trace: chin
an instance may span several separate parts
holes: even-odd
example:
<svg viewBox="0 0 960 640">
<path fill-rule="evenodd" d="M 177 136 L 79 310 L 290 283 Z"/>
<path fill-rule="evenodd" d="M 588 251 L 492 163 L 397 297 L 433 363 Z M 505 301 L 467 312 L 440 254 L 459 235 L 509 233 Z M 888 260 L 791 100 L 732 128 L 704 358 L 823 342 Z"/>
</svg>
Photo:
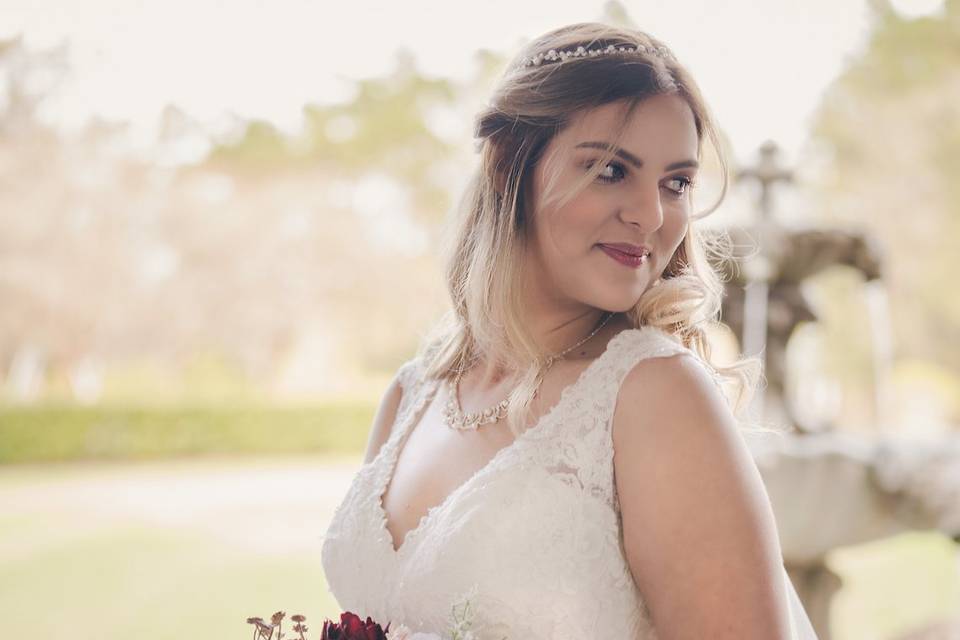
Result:
<svg viewBox="0 0 960 640">
<path fill-rule="evenodd" d="M 607 312 L 616 313 L 624 313 L 629 311 L 634 308 L 639 300 L 639 297 L 629 298 L 631 299 L 624 298 L 616 299 L 602 303 L 604 304 L 592 304 L 596 308 Z"/>
</svg>

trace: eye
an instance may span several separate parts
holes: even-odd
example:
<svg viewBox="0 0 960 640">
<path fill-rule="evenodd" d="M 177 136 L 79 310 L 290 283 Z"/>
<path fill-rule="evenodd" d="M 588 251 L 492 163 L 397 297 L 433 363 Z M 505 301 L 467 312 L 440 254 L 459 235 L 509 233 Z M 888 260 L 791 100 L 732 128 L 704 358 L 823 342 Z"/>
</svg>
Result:
<svg viewBox="0 0 960 640">
<path fill-rule="evenodd" d="M 674 176 L 670 181 L 679 181 L 682 185 L 680 190 L 671 189 L 677 198 L 684 196 L 688 191 L 694 187 L 694 183 L 692 179 L 687 176 Z"/>
<path fill-rule="evenodd" d="M 613 175 L 605 175 L 603 171 L 596 177 L 600 182 L 608 184 L 616 183 L 622 181 L 627 176 L 627 169 L 621 164 L 617 162 L 611 162 L 605 165 L 604 170 L 613 169 Z M 677 198 L 683 197 L 690 189 L 694 187 L 694 182 L 688 175 L 673 176 L 670 180 L 680 182 L 680 189 L 668 188 L 669 191 Z M 590 160 L 586 166 L 587 171 L 593 166 L 594 162 Z"/>
<path fill-rule="evenodd" d="M 615 183 L 621 181 L 626 175 L 626 169 L 622 164 L 615 162 L 610 162 L 604 166 L 604 170 L 611 168 L 616 169 L 622 177 L 620 178 L 611 177 L 607 176 L 602 173 L 597 176 L 598 180 L 603 183 Z M 587 171 L 591 169 L 594 163 L 593 161 L 589 161 L 586 166 Z"/>
</svg>

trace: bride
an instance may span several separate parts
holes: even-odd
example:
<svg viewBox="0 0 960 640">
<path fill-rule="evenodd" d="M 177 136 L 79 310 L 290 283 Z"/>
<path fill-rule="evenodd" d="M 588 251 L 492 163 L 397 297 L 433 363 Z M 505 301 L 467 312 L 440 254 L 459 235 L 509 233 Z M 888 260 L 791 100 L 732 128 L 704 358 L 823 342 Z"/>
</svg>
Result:
<svg viewBox="0 0 960 640">
<path fill-rule="evenodd" d="M 693 79 L 662 42 L 643 32 L 590 22 L 558 28 L 530 42 L 509 67 L 475 122 L 481 160 L 450 229 L 445 276 L 453 309 L 400 368 L 378 407 L 363 462 L 323 536 L 322 561 L 330 591 L 342 609 L 418 632 L 445 634 L 451 625 L 451 607 L 469 593 L 475 638 L 516 640 L 597 637 L 625 639 L 780 639 L 816 637 L 784 569 L 772 508 L 736 416 L 756 379 L 751 360 L 721 368 L 711 363 L 703 323 L 717 321 L 723 286 L 708 260 L 697 222 L 721 204 L 695 214 L 692 199 L 705 138 L 716 148 L 723 174 L 722 202 L 728 178 L 715 124 Z M 731 408 L 721 384 L 726 378 L 740 386 L 740 402 Z"/>
</svg>

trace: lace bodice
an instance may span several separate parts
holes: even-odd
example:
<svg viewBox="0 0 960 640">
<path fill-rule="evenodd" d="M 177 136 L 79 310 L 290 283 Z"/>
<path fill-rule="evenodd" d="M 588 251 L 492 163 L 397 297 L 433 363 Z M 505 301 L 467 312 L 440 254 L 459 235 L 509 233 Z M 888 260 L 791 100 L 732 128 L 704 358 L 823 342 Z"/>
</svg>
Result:
<svg viewBox="0 0 960 640">
<path fill-rule="evenodd" d="M 619 506 L 614 478 L 611 424 L 619 388 L 625 375 L 640 359 L 686 353 L 699 357 L 666 332 L 649 326 L 622 331 L 609 340 L 604 352 L 584 369 L 575 382 L 564 388 L 556 404 L 439 504 L 428 511 L 395 552 L 381 500 L 390 480 L 402 442 L 440 383 L 421 375 L 421 363 L 417 357 L 404 363 L 399 372 L 403 394 L 392 432 L 375 458 L 356 473 L 323 538 L 322 562 L 329 588 L 342 609 L 423 632 L 446 633 L 451 622 L 451 605 L 469 591 L 473 593 L 474 629 L 479 640 L 559 639 L 589 637 L 648 640 L 656 638 L 643 600 L 634 583 L 624 555 Z"/>
</svg>

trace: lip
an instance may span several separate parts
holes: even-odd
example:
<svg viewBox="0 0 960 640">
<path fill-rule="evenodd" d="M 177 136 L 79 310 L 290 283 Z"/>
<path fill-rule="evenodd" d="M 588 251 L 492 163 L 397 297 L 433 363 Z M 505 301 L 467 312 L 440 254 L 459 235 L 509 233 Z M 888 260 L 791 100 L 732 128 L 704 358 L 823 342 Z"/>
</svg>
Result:
<svg viewBox="0 0 960 640">
<path fill-rule="evenodd" d="M 650 259 L 649 254 L 645 253 L 638 255 L 629 254 L 619 250 L 610 245 L 600 244 L 599 247 L 609 256 L 621 264 L 636 269 L 648 263 Z"/>
<path fill-rule="evenodd" d="M 638 257 L 644 254 L 649 257 L 652 252 L 651 247 L 644 245 L 639 245 L 628 243 L 601 243 L 600 247 L 608 247 L 618 251 L 629 255 Z"/>
</svg>

